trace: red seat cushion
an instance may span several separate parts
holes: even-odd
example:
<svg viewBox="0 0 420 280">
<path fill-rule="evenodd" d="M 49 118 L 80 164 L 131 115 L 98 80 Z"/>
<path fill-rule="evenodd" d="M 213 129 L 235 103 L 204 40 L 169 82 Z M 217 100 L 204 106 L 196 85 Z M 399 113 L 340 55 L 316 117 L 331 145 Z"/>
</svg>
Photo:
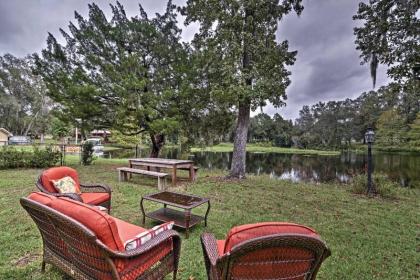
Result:
<svg viewBox="0 0 420 280">
<path fill-rule="evenodd" d="M 76 189 L 79 194 L 80 192 L 80 182 L 78 176 L 77 171 L 69 167 L 63 166 L 59 167 L 54 167 L 46 170 L 42 172 L 41 177 L 41 182 L 44 187 L 48 192 L 57 193 L 57 191 L 54 186 L 52 180 L 57 180 L 63 178 L 67 176 L 71 177 L 75 182 L 76 184 Z"/>
<path fill-rule="evenodd" d="M 73 200 L 66 198 L 58 198 L 51 203 L 51 207 L 56 210 L 76 220 L 94 232 L 98 238 L 101 241 L 112 250 L 124 251 L 124 246 L 119 235 L 117 224 L 112 216 L 89 205 Z"/>
<path fill-rule="evenodd" d="M 301 225 L 291 223 L 273 222 L 262 222 L 264 223 L 259 223 L 243 225 L 232 228 L 228 234 L 225 245 L 224 249 L 224 253 L 228 252 L 236 245 L 250 239 L 274 234 L 287 233 L 306 234 L 310 236 L 319 237 L 317 233 L 312 229 L 308 227 Z"/>
<path fill-rule="evenodd" d="M 110 198 L 110 197 L 109 193 L 81 193 L 80 195 L 84 203 L 88 204 L 97 205 L 109 200 Z"/>
<path fill-rule="evenodd" d="M 224 254 L 224 250 L 226 241 L 224 240 L 217 240 L 218 255 L 220 256 Z"/>
<path fill-rule="evenodd" d="M 146 231 L 147 230 L 143 228 L 126 222 L 117 218 L 114 218 L 118 231 L 120 239 L 123 245 L 126 241 L 127 241 L 135 237 L 136 235 Z"/>
<path fill-rule="evenodd" d="M 32 192 L 28 197 L 28 198 L 46 206 L 50 206 L 53 200 L 57 199 L 57 198 L 51 195 L 45 193 L 39 192 Z"/>
</svg>

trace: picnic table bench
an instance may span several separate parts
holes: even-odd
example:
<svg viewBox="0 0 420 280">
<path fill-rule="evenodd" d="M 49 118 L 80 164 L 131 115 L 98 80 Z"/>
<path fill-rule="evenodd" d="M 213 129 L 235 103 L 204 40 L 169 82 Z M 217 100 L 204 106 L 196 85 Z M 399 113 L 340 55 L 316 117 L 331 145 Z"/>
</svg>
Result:
<svg viewBox="0 0 420 280">
<path fill-rule="evenodd" d="M 165 159 L 165 158 L 134 158 L 129 160 L 129 167 L 131 168 L 135 166 L 141 166 L 146 167 L 148 172 L 151 167 L 158 168 L 163 168 L 172 169 L 171 175 L 172 179 L 172 185 L 176 187 L 177 179 L 177 169 L 189 170 L 189 180 L 192 181 L 195 179 L 195 171 L 197 170 L 194 166 L 194 162 L 190 160 Z"/>
<path fill-rule="evenodd" d="M 120 167 L 122 168 L 117 168 L 119 175 L 119 181 L 127 181 L 128 179 L 128 174 L 136 174 L 148 176 L 152 177 L 156 177 L 158 180 L 158 189 L 161 190 L 165 190 L 166 186 L 166 178 L 169 174 L 165 173 L 140 169 L 127 167 Z"/>
</svg>

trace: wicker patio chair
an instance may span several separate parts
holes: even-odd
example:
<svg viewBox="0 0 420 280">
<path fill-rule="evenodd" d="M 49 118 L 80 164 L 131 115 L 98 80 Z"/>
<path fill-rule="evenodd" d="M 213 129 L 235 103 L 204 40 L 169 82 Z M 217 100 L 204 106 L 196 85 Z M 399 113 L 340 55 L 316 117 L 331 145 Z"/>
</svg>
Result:
<svg viewBox="0 0 420 280">
<path fill-rule="evenodd" d="M 261 223 L 262 224 L 245 225 L 232 229 L 226 240 L 216 240 L 213 234 L 207 233 L 202 234 L 201 239 L 208 279 L 215 280 L 237 280 L 241 279 L 264 280 L 274 279 L 279 280 L 314 280 L 322 262 L 331 254 L 326 245 L 315 232 L 310 232 L 309 227 L 307 234 L 305 229 L 297 228 L 299 233 L 293 233 L 293 227 L 302 227 L 294 224 L 278 223 L 278 230 L 275 223 Z M 264 227 L 268 224 L 271 228 L 264 233 Z M 285 225 L 289 228 L 282 232 Z M 259 228 L 252 228 L 255 226 Z"/>
<path fill-rule="evenodd" d="M 41 234 L 43 243 L 43 251 L 42 272 L 44 272 L 46 263 L 53 265 L 61 270 L 74 279 L 92 280 L 96 279 L 107 280 L 159 280 L 172 273 L 175 280 L 177 274 L 181 243 L 180 237 L 176 231 L 170 230 L 161 233 L 137 249 L 121 251 L 111 249 L 102 242 L 94 232 L 78 221 L 40 202 L 27 198 L 21 198 L 20 203 L 29 214 L 37 226 Z"/>
<path fill-rule="evenodd" d="M 64 196 L 88 204 L 106 207 L 110 213 L 111 207 L 111 189 L 109 186 L 101 184 L 81 184 L 79 180 L 78 175 L 76 170 L 65 166 L 60 167 L 54 167 L 43 171 L 40 175 L 36 183 L 37 188 L 42 192 L 55 196 L 60 197 Z M 66 176 L 71 177 L 78 185 L 81 191 L 81 194 L 61 194 L 57 192 L 52 183 L 51 180 L 56 180 L 62 178 Z"/>
</svg>

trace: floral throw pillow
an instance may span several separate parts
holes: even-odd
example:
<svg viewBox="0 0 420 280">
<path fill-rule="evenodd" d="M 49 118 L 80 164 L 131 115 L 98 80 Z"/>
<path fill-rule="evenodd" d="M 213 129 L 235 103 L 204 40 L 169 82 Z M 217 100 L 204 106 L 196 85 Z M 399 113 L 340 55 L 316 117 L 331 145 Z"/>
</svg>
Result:
<svg viewBox="0 0 420 280">
<path fill-rule="evenodd" d="M 71 177 L 67 176 L 57 180 L 51 180 L 54 186 L 59 193 L 79 193 L 76 186 L 76 183 Z"/>
<path fill-rule="evenodd" d="M 128 240 L 124 243 L 124 246 L 126 250 L 132 250 L 137 248 L 144 244 L 151 239 L 164 231 L 172 229 L 174 222 L 172 221 L 156 226 L 149 230 L 141 233 L 135 236 L 135 238 Z"/>
</svg>

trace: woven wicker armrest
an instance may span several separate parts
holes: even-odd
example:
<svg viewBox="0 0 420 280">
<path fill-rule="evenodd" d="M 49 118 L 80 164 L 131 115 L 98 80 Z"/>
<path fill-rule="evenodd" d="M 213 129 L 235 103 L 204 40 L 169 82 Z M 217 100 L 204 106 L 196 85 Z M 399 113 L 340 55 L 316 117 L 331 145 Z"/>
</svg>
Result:
<svg viewBox="0 0 420 280">
<path fill-rule="evenodd" d="M 115 258 L 131 258 L 139 256 L 147 252 L 152 249 L 161 245 L 165 241 L 172 238 L 173 246 L 173 250 L 177 261 L 179 259 L 179 255 L 181 246 L 181 241 L 180 236 L 177 231 L 173 230 L 169 230 L 161 233 L 147 242 L 143 245 L 135 249 L 122 252 L 114 251 L 109 255 Z"/>
<path fill-rule="evenodd" d="M 219 258 L 217 243 L 217 242 L 214 235 L 210 233 L 203 233 L 201 236 L 201 241 L 203 249 L 203 252 L 205 256 L 205 260 L 210 262 L 211 266 L 215 266 L 218 258 Z"/>
<path fill-rule="evenodd" d="M 50 192 L 44 188 L 44 186 L 42 185 L 40 177 L 39 177 L 37 182 L 35 184 L 38 189 L 42 192 L 53 196 L 59 196 L 62 194 L 55 192 L 56 193 Z"/>
<path fill-rule="evenodd" d="M 111 189 L 109 186 L 101 184 L 80 184 L 80 185 L 82 192 L 100 193 L 111 193 Z"/>
<path fill-rule="evenodd" d="M 83 201 L 80 195 L 76 193 L 59 193 L 54 196 L 59 197 L 66 197 L 80 202 L 84 202 Z"/>
</svg>

